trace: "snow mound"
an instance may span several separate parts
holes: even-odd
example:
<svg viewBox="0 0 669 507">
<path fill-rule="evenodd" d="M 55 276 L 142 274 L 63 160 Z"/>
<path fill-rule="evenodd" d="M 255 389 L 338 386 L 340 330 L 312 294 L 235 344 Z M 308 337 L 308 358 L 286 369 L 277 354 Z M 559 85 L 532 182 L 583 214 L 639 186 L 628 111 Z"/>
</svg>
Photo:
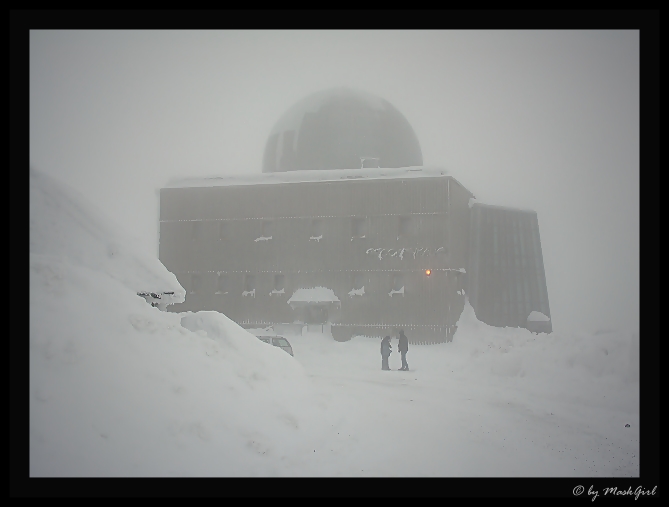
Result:
<svg viewBox="0 0 669 507">
<path fill-rule="evenodd" d="M 529 315 L 527 319 L 527 321 L 532 322 L 541 322 L 539 321 L 545 322 L 550 321 L 550 318 L 544 314 L 540 312 L 536 311 L 532 311 Z"/>
<path fill-rule="evenodd" d="M 246 371 L 252 369 L 260 371 L 272 371 L 282 377 L 300 381 L 305 381 L 305 375 L 301 366 L 287 353 L 266 355 L 268 346 L 258 340 L 254 334 L 242 328 L 223 314 L 214 311 L 181 312 L 181 326 L 193 332 L 205 335 L 224 347 L 234 363 L 233 368 L 237 371 Z M 259 354 L 259 349 L 262 349 L 263 354 Z M 275 349 L 274 352 L 280 352 L 279 348 Z"/>
<path fill-rule="evenodd" d="M 526 329 L 507 327 L 502 328 L 490 326 L 478 320 L 474 310 L 467 299 L 458 323 L 458 328 L 451 346 L 452 361 L 464 368 L 479 368 L 482 374 L 492 374 L 492 378 L 513 378 L 517 384 L 531 390 L 535 389 L 565 397 L 584 400 L 597 398 L 597 391 L 605 385 L 615 385 L 619 392 L 616 402 L 623 410 L 633 411 L 638 400 L 639 356 L 639 346 L 638 335 L 617 331 L 601 335 L 571 333 L 565 334 L 554 332 L 550 334 L 534 335 Z"/>
<path fill-rule="evenodd" d="M 155 259 L 136 255 L 118 232 L 83 200 L 37 172 L 31 172 L 29 389 L 30 427 L 30 476 L 271 476 L 295 474 L 323 427 L 329 426 L 313 397 L 309 380 L 299 362 L 278 348 L 262 342 L 223 315 L 213 312 L 179 314 L 159 311 L 136 294 L 139 289 L 183 291 L 174 277 Z"/>
<path fill-rule="evenodd" d="M 64 262 L 105 272 L 136 293 L 141 292 L 159 294 L 168 292 L 170 303 L 184 302 L 185 291 L 178 282 L 175 275 L 169 272 L 158 259 L 131 247 L 135 242 L 132 237 L 122 233 L 90 203 L 75 190 L 67 187 L 35 169 L 31 169 L 29 193 L 30 209 L 30 239 L 29 248 L 31 263 L 48 264 L 58 264 Z"/>
</svg>

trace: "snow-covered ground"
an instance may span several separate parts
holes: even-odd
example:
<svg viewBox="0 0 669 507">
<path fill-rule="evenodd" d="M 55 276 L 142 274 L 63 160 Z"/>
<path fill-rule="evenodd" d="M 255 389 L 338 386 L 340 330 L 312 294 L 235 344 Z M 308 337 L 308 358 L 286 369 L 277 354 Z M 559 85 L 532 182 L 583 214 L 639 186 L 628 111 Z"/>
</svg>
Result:
<svg viewBox="0 0 669 507">
<path fill-rule="evenodd" d="M 407 356 L 411 371 L 382 371 L 378 338 L 357 337 L 341 344 L 322 332 L 288 336 L 295 357 L 261 341 L 217 312 L 169 313 L 150 306 L 137 292 L 174 292 L 175 301 L 186 295 L 176 279 L 159 261 L 134 250 L 132 240 L 113 228 L 85 199 L 39 172 L 30 171 L 30 476 L 344 476 L 595 477 L 639 477 L 639 395 L 638 336 L 624 333 L 531 335 L 527 330 L 493 328 L 479 322 L 468 304 L 452 343 L 411 347 Z M 396 337 L 392 339 L 391 369 L 400 368 Z"/>
</svg>

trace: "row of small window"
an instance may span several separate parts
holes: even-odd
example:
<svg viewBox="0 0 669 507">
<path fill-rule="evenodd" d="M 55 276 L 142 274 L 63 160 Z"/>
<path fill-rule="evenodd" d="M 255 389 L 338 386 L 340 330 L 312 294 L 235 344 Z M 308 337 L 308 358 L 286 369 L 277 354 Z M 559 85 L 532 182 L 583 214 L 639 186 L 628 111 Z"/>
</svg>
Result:
<svg viewBox="0 0 669 507">
<path fill-rule="evenodd" d="M 216 281 L 216 294 L 228 294 L 234 291 L 232 280 L 228 274 L 218 274 Z M 350 273 L 350 284 L 352 295 L 363 292 L 366 278 L 363 273 L 358 272 Z M 403 293 L 404 287 L 404 275 L 400 273 L 394 273 L 389 275 L 389 290 L 393 293 Z M 242 295 L 252 294 L 255 295 L 257 277 L 253 274 L 244 274 Z M 204 274 L 190 274 L 190 281 L 189 294 L 197 293 L 202 291 L 204 286 Z M 275 274 L 273 280 L 273 288 L 270 294 L 281 294 L 285 293 L 285 275 L 281 274 Z"/>
<path fill-rule="evenodd" d="M 417 219 L 410 216 L 397 216 L 397 232 L 398 236 L 407 236 L 415 233 L 417 229 Z M 351 217 L 351 236 L 361 238 L 366 236 L 368 219 L 365 217 Z M 258 232 L 260 238 L 272 238 L 275 233 L 275 220 L 267 219 L 269 220 L 261 220 Z M 317 239 L 323 237 L 323 220 L 319 218 L 311 220 L 309 231 L 310 238 Z M 201 239 L 203 236 L 202 222 L 198 221 L 191 222 L 191 235 L 193 239 Z M 219 223 L 218 234 L 219 239 L 226 239 L 228 232 L 228 227 L 227 222 L 223 221 Z"/>
</svg>

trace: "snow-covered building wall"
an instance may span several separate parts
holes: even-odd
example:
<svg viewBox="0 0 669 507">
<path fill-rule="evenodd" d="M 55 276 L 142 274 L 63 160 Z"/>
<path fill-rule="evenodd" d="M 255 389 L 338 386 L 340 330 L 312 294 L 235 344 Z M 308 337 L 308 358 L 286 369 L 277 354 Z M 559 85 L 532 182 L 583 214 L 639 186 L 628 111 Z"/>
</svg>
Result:
<svg viewBox="0 0 669 507">
<path fill-rule="evenodd" d="M 422 341 L 450 342 L 468 294 L 479 319 L 494 326 L 527 326 L 531 311 L 542 312 L 549 321 L 531 321 L 533 328 L 550 331 L 550 316 L 536 214 L 492 206 L 469 205 L 474 195 L 441 167 L 423 167 L 421 148 L 408 120 L 388 102 L 367 93 L 338 87 L 308 96 L 286 112 L 269 135 L 264 154 L 262 175 L 189 179 L 173 182 L 160 191 L 160 259 L 187 290 L 186 302 L 174 306 L 175 311 L 217 310 L 246 327 L 296 323 L 313 324 L 332 323 L 333 337 L 344 340 L 356 334 L 385 335 L 404 328 Z M 300 291 L 319 287 L 332 292 L 337 299 L 287 304 Z"/>
<path fill-rule="evenodd" d="M 160 259 L 188 291 L 185 303 L 175 306 L 174 311 L 218 310 L 242 325 L 291 323 L 310 314 L 312 319 L 332 321 L 332 335 L 344 339 L 358 333 L 373 334 L 388 333 L 399 327 L 420 330 L 421 336 L 434 335 L 434 340 L 444 339 L 459 317 L 463 307 L 469 221 L 468 203 L 472 194 L 443 170 L 421 168 L 369 169 L 326 171 L 294 171 L 282 182 L 268 174 L 240 182 L 233 178 L 180 182 L 161 190 Z M 287 302 L 296 291 L 320 286 L 332 290 L 341 303 L 336 314 L 324 304 L 313 303 L 314 311 L 298 314 Z"/>
</svg>

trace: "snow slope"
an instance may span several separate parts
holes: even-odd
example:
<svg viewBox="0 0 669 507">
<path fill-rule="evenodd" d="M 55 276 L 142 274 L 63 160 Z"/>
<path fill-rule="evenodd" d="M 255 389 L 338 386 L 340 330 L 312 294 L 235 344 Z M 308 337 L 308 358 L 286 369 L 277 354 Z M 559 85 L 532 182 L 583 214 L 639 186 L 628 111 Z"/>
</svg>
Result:
<svg viewBox="0 0 669 507">
<path fill-rule="evenodd" d="M 159 261 L 134 252 L 81 197 L 39 173 L 31 171 L 30 184 L 30 476 L 274 475 L 288 472 L 298 462 L 292 457 L 322 425 L 317 424 L 322 415 L 314 404 L 302 365 L 280 349 L 264 344 L 223 315 L 213 312 L 180 315 L 158 311 L 135 293 L 140 289 L 173 291 L 183 295 L 183 289 Z"/>
</svg>

